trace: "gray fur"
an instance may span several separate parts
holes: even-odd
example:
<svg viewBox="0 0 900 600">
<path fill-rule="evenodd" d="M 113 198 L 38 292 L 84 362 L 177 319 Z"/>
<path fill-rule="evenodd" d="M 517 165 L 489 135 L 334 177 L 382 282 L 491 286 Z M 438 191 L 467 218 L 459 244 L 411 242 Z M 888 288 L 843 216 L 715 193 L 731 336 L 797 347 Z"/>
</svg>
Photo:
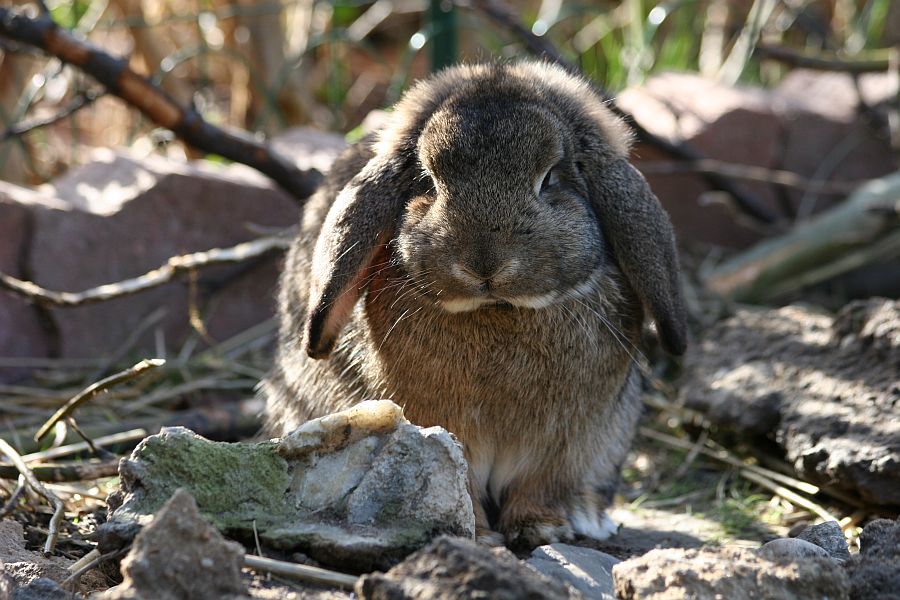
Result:
<svg viewBox="0 0 900 600">
<path fill-rule="evenodd" d="M 645 306 L 657 322 L 666 347 L 677 352 L 684 348 L 684 317 L 671 224 L 643 180 L 625 161 L 629 141 L 625 129 L 584 82 L 544 62 L 453 67 L 415 86 L 396 107 L 390 125 L 375 139 L 366 139 L 342 156 L 305 212 L 301 230 L 287 258 L 280 291 L 280 344 L 276 365 L 261 389 L 267 400 L 267 428 L 272 435 L 282 435 L 306 420 L 372 398 L 393 398 L 416 425 L 444 425 L 464 442 L 480 535 L 486 540 L 496 528 L 511 544 L 532 545 L 564 539 L 594 521 L 606 505 L 633 436 L 640 410 L 639 377 L 634 361 Z M 499 505 L 498 517 L 490 522 L 486 506 Z"/>
</svg>

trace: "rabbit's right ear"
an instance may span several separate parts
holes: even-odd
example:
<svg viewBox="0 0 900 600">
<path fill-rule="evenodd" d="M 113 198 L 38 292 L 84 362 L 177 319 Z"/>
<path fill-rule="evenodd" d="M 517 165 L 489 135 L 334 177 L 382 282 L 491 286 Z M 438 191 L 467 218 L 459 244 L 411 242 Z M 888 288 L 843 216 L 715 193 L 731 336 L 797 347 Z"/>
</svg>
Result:
<svg viewBox="0 0 900 600">
<path fill-rule="evenodd" d="M 314 358 L 324 358 L 330 354 L 341 331 L 348 321 L 366 283 L 377 267 L 373 263 L 392 237 L 405 202 L 397 187 L 398 168 L 389 157 L 376 156 L 341 190 L 329 211 L 318 237 L 312 260 L 310 297 L 304 336 L 304 344 L 308 355 Z"/>
<path fill-rule="evenodd" d="M 609 160 L 589 176 L 594 182 L 593 200 L 604 234 L 610 242 L 617 262 L 640 300 L 655 321 L 662 345 L 671 354 L 682 355 L 687 347 L 686 310 L 681 291 L 679 262 L 673 227 L 666 212 L 642 175 L 621 156 Z"/>
</svg>

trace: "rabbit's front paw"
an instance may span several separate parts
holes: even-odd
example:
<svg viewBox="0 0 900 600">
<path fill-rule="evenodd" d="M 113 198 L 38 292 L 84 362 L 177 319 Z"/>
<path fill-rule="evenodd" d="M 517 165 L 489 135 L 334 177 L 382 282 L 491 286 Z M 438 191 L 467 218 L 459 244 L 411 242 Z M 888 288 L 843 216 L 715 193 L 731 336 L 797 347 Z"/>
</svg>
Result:
<svg viewBox="0 0 900 600">
<path fill-rule="evenodd" d="M 504 545 L 504 538 L 503 534 L 488 528 L 478 527 L 476 525 L 476 541 L 480 544 L 491 547 L 499 547 Z"/>
<path fill-rule="evenodd" d="M 568 542 L 574 540 L 574 532 L 569 523 L 564 520 L 542 518 L 538 517 L 531 520 L 524 520 L 504 529 L 505 540 L 509 547 L 515 549 L 530 549 L 540 546 L 560 542 Z"/>
</svg>

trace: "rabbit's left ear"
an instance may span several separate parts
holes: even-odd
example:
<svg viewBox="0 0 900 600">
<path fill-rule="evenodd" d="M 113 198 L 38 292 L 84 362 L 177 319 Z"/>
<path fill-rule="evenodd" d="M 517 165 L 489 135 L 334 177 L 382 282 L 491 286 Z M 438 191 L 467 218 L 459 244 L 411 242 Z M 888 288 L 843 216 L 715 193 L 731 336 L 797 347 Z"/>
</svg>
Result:
<svg viewBox="0 0 900 600">
<path fill-rule="evenodd" d="M 342 329 L 347 323 L 358 300 L 370 277 L 380 266 L 375 262 L 391 239 L 406 202 L 397 188 L 398 169 L 391 158 L 376 156 L 339 192 L 325 219 L 313 253 L 309 302 L 304 338 L 307 354 L 314 358 L 324 358 L 330 354 Z"/>
<path fill-rule="evenodd" d="M 654 319 L 663 347 L 671 354 L 680 355 L 684 353 L 687 343 L 686 312 L 681 290 L 678 258 L 673 227 L 665 211 L 641 174 L 623 158 L 615 157 L 601 165 L 598 172 L 589 173 L 588 179 L 592 182 L 592 200 L 604 234 L 611 245 L 618 264 L 645 308 Z"/>
</svg>

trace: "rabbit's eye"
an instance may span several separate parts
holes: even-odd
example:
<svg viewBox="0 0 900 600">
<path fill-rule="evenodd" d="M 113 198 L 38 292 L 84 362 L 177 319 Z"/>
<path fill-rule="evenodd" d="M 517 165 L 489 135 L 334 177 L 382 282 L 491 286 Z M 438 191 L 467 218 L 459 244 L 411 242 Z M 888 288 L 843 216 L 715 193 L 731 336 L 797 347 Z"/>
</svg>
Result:
<svg viewBox="0 0 900 600">
<path fill-rule="evenodd" d="M 546 174 L 543 179 L 540 186 L 540 193 L 545 192 L 549 188 L 558 184 L 559 180 L 555 168 L 551 168 Z"/>
</svg>

